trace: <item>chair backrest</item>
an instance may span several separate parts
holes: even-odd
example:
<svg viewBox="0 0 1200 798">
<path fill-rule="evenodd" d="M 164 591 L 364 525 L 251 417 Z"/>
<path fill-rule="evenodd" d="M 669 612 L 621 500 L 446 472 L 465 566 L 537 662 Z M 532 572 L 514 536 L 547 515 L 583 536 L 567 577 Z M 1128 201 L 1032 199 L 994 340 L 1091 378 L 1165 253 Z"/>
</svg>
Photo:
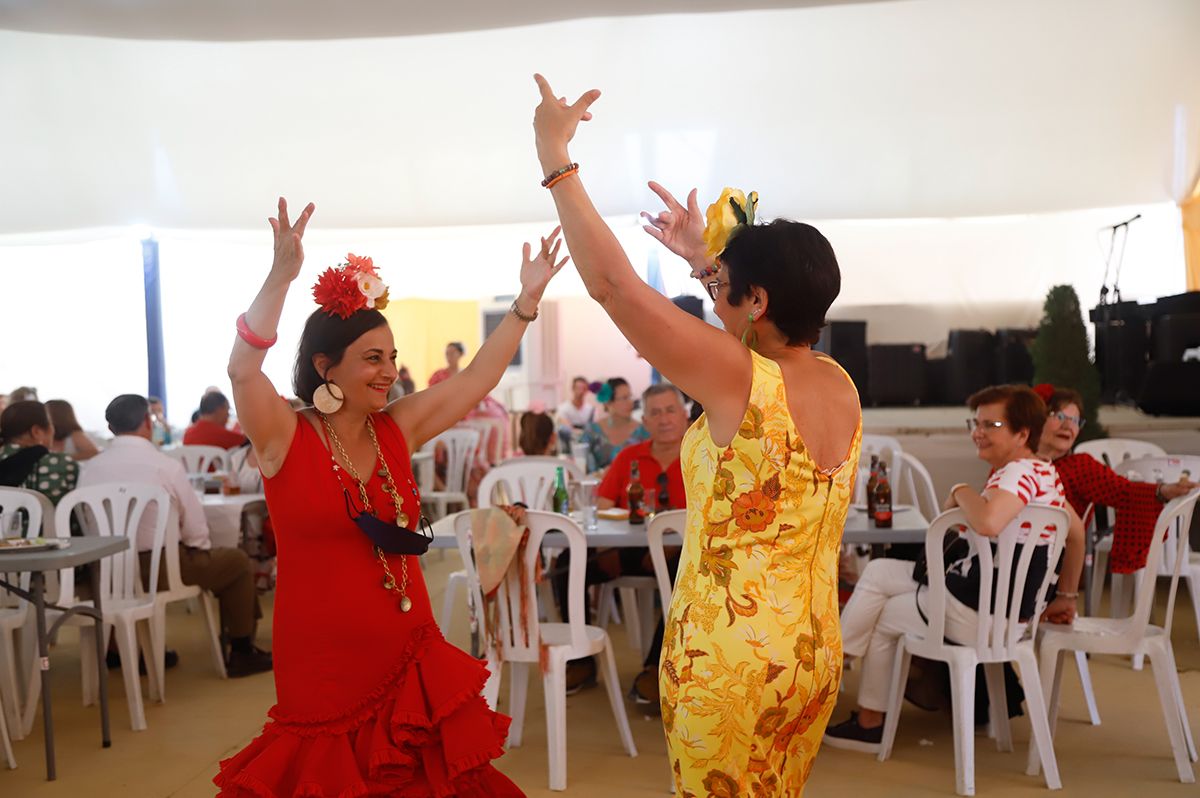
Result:
<svg viewBox="0 0 1200 798">
<path fill-rule="evenodd" d="M 1075 452 L 1087 454 L 1103 464 L 1115 469 L 1123 460 L 1145 457 L 1159 457 L 1167 455 L 1164 449 L 1154 444 L 1132 439 L 1116 438 L 1107 438 L 1089 441 L 1078 444 L 1075 448 Z"/>
<path fill-rule="evenodd" d="M 159 570 L 163 552 L 166 526 L 170 515 L 171 502 L 165 489 L 158 485 L 135 483 L 108 483 L 76 489 L 63 497 L 56 508 L 56 525 L 59 530 L 69 529 L 71 517 L 75 515 L 86 535 L 121 536 L 130 539 L 130 545 L 123 553 L 101 559 L 101 592 L 103 601 L 130 601 L 144 595 L 151 603 L 157 591 Z M 142 591 L 138 548 L 138 527 L 151 502 L 156 505 L 148 589 Z M 61 590 L 68 599 L 74 596 L 73 568 L 60 571 Z"/>
<path fill-rule="evenodd" d="M 973 531 L 962 510 L 957 508 L 939 515 L 930 526 L 925 543 L 929 578 L 927 615 L 929 620 L 926 641 L 932 644 L 945 639 L 945 609 L 948 593 L 945 582 L 944 534 L 957 526 L 967 528 L 963 535 L 969 542 L 972 555 L 979 557 L 980 580 L 975 647 L 981 662 L 1011 661 L 1017 643 L 1036 634 L 1038 620 L 1046 605 L 1046 590 L 1056 577 L 1055 570 L 1067 537 L 1069 516 L 1065 509 L 1029 503 L 1004 529 L 994 541 Z M 1053 540 L 1047 544 L 1046 572 L 1037 588 L 1035 610 L 1027 621 L 1021 619 L 1021 609 L 1031 562 L 1042 530 L 1052 528 L 1055 532 Z M 1030 526 L 1026 545 L 1022 549 L 1019 560 L 1014 563 L 1017 540 L 1022 526 Z M 994 556 L 991 544 L 996 546 Z"/>
<path fill-rule="evenodd" d="M 586 539 L 580 526 L 569 517 L 544 511 L 530 510 L 526 512 L 529 535 L 524 552 L 523 568 L 511 567 L 497 590 L 497 627 L 490 630 L 483 626 L 484 636 L 497 635 L 500 641 L 485 638 L 485 648 L 493 652 L 498 641 L 505 660 L 531 662 L 540 661 L 540 623 L 537 602 L 538 593 L 534 577 L 542 541 L 547 531 L 558 530 L 566 536 L 570 555 L 567 595 L 571 646 L 582 648 L 586 642 L 584 603 L 585 575 L 587 551 Z M 472 548 L 471 512 L 461 512 L 454 517 L 456 539 L 476 608 L 485 607 Z"/>
<path fill-rule="evenodd" d="M 0 487 L 0 538 L 34 538 L 42 535 L 43 504 L 37 499 L 41 495 L 33 491 L 18 488 Z M 28 603 L 8 591 L 0 590 L 0 608 L 9 609 L 16 609 L 24 615 L 28 610 Z M 10 584 L 15 583 L 23 590 L 29 591 L 30 573 L 0 573 Z"/>
<path fill-rule="evenodd" d="M 447 466 L 445 482 L 446 492 L 460 493 L 465 492 L 469 472 L 474 462 L 477 448 L 480 443 L 481 436 L 479 430 L 463 428 L 452 428 L 443 432 L 423 445 L 421 450 L 435 453 L 439 445 L 447 451 Z"/>
<path fill-rule="evenodd" d="M 869 465 L 871 455 L 876 455 L 887 464 L 889 480 L 894 486 L 898 483 L 900 473 L 903 467 L 900 456 L 903 451 L 902 447 L 897 438 L 891 436 L 871 434 L 863 434 L 861 445 L 861 459 Z"/>
<path fill-rule="evenodd" d="M 684 544 L 686 548 L 686 510 L 672 510 L 655 514 L 647 525 L 648 546 L 659 589 L 661 606 L 665 625 L 668 617 L 673 588 L 667 563 L 663 535 L 668 532 L 676 532 L 684 537 Z"/>
<path fill-rule="evenodd" d="M 1171 579 L 1163 627 L 1168 639 L 1170 635 L 1176 591 L 1181 568 L 1188 563 L 1189 540 L 1188 535 L 1196 502 L 1200 495 L 1200 489 L 1173 500 L 1163 507 L 1156 524 L 1146 562 L 1147 574 L 1162 573 L 1162 563 L 1169 558 L 1173 562 L 1169 573 Z M 1134 630 L 1142 630 L 1148 625 L 1154 605 L 1157 580 L 1153 578 L 1143 578 L 1137 588 L 1134 610 L 1131 616 L 1123 620 Z"/>
<path fill-rule="evenodd" d="M 573 459 L 567 456 L 531 455 L 527 456 L 512 457 L 499 465 L 520 461 L 534 463 L 547 463 L 557 467 L 564 467 L 568 482 L 578 481 L 586 478 L 587 474 Z"/>
<path fill-rule="evenodd" d="M 164 453 L 181 462 L 188 475 L 197 475 L 206 474 L 213 465 L 218 469 L 228 469 L 230 458 L 229 452 L 221 447 L 202 445 L 184 445 L 171 449 L 164 450 Z"/>
<path fill-rule="evenodd" d="M 941 507 L 932 478 L 925 466 L 914 456 L 906 452 L 901 452 L 899 458 L 902 464 L 902 478 L 893 484 L 898 484 L 898 504 L 910 504 L 919 510 L 925 518 L 934 518 L 939 514 Z"/>
<path fill-rule="evenodd" d="M 530 509 L 549 510 L 553 507 L 553 494 L 556 484 L 558 466 L 563 468 L 564 462 L 525 462 L 533 458 L 520 457 L 508 460 L 490 469 L 480 481 L 478 493 L 478 507 L 487 507 L 497 504 L 511 504 L 520 501 Z M 564 472 L 564 477 L 570 484 L 570 475 Z"/>
<path fill-rule="evenodd" d="M 1146 456 L 1124 460 L 1116 464 L 1113 469 L 1118 474 L 1135 482 L 1177 482 L 1182 476 L 1192 481 L 1200 481 L 1200 456 L 1168 455 L 1166 456 Z M 1175 569 L 1176 546 L 1175 537 L 1178 531 L 1174 526 L 1167 530 L 1167 540 L 1158 570 L 1151 572 L 1163 576 L 1171 574 Z M 1184 526 L 1183 531 L 1186 540 L 1188 533 L 1188 527 Z"/>
</svg>

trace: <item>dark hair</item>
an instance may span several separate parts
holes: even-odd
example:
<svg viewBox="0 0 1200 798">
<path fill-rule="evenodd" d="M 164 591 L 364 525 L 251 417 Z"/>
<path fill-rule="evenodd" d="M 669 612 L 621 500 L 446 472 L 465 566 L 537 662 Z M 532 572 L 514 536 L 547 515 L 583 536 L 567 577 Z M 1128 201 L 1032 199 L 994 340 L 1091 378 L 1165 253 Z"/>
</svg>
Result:
<svg viewBox="0 0 1200 798">
<path fill-rule="evenodd" d="M 985 388 L 971 395 L 966 402 L 972 411 L 985 404 L 1003 403 L 1005 419 L 1013 433 L 1028 431 L 1027 447 L 1034 452 L 1038 451 L 1042 429 L 1048 414 L 1047 406 L 1040 396 L 1029 387 L 1022 385 L 999 385 Z"/>
<path fill-rule="evenodd" d="M 1074 389 L 1062 387 L 1056 387 L 1047 402 L 1048 410 L 1052 412 L 1060 410 L 1068 404 L 1074 404 L 1079 409 L 1081 413 L 1084 412 L 1085 406 L 1081 394 Z"/>
<path fill-rule="evenodd" d="M 21 400 L 8 405 L 0 415 L 0 443 L 7 444 L 27 433 L 35 427 L 50 428 L 52 424 L 48 413 L 44 404 L 35 400 Z"/>
<path fill-rule="evenodd" d="M 229 406 L 229 400 L 225 395 L 218 391 L 213 391 L 204 395 L 200 401 L 198 412 L 201 416 L 211 414 L 221 409 Z"/>
<path fill-rule="evenodd" d="M 586 377 L 582 376 L 577 376 L 573 378 L 571 383 L 572 387 L 577 383 L 581 382 L 590 389 L 590 384 Z"/>
<path fill-rule="evenodd" d="M 58 399 L 45 401 L 46 411 L 53 424 L 55 432 L 54 437 L 55 441 L 62 441 L 75 432 L 81 431 L 81 427 L 69 402 Z"/>
<path fill-rule="evenodd" d="M 37 392 L 36 388 L 27 386 L 21 386 L 14 390 L 9 395 L 10 401 L 14 402 L 27 401 L 38 401 Z"/>
<path fill-rule="evenodd" d="M 324 381 L 324 376 L 318 373 L 313 363 L 314 355 L 322 354 L 329 358 L 331 367 L 340 363 L 348 346 L 368 331 L 387 324 L 387 320 L 380 311 L 373 309 L 358 310 L 346 319 L 317 308 L 308 318 L 301 336 L 293 371 L 293 388 L 297 397 L 311 406 L 314 392 Z"/>
<path fill-rule="evenodd" d="M 447 344 L 447 348 L 453 348 L 457 350 L 460 356 L 465 354 L 465 350 L 464 345 L 460 342 L 451 342 Z"/>
<path fill-rule="evenodd" d="M 608 379 L 603 383 L 610 388 L 610 397 L 608 401 L 611 402 L 615 396 L 616 389 L 622 386 L 629 387 L 629 384 L 627 380 L 621 377 L 612 377 Z"/>
<path fill-rule="evenodd" d="M 840 271 L 832 246 L 818 230 L 810 225 L 783 219 L 777 219 L 768 224 L 743 227 L 732 238 L 720 257 L 729 281 L 728 303 L 741 304 L 754 286 L 765 289 L 770 299 L 765 316 L 777 326 L 790 344 L 815 344 L 826 321 L 826 313 L 840 291 Z"/>
<path fill-rule="evenodd" d="M 144 396 L 132 394 L 124 394 L 116 397 L 106 406 L 105 417 L 111 431 L 115 434 L 125 434 L 134 432 L 142 425 L 149 413 L 149 402 Z"/>
<path fill-rule="evenodd" d="M 543 455 L 549 447 L 554 435 L 555 429 L 554 422 L 547 413 L 530 411 L 522 414 L 520 418 L 520 429 L 518 443 L 520 450 L 526 455 Z"/>
</svg>

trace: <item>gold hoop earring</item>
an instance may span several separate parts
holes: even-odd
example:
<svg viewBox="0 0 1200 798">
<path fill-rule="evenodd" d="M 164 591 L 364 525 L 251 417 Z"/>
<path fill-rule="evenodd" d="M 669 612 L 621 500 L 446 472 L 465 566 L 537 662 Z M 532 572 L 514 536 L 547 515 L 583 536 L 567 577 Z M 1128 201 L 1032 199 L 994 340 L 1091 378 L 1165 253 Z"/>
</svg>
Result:
<svg viewBox="0 0 1200 798">
<path fill-rule="evenodd" d="M 314 391 L 313 398 L 314 407 L 321 413 L 326 415 L 336 413 L 344 404 L 344 393 L 337 385 L 329 381 L 325 381 Z"/>
</svg>

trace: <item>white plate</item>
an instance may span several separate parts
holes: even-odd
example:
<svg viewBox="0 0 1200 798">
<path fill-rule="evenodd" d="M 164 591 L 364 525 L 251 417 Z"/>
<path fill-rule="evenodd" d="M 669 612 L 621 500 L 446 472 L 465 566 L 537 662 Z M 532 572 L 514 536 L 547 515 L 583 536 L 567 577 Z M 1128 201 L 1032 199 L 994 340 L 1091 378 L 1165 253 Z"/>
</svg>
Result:
<svg viewBox="0 0 1200 798">
<path fill-rule="evenodd" d="M 69 540 L 60 540 L 56 539 L 50 540 L 42 538 L 23 539 L 19 538 L 0 539 L 0 554 L 6 553 L 35 552 L 64 548 L 69 544 Z"/>
</svg>

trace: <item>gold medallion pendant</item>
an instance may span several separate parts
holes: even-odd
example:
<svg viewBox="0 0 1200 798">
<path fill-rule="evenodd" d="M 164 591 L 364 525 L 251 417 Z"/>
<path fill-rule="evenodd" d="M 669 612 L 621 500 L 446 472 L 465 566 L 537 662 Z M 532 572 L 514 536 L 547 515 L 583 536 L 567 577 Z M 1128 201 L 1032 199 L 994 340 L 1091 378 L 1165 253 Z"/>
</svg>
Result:
<svg viewBox="0 0 1200 798">
<path fill-rule="evenodd" d="M 412 602 L 410 598 L 406 595 L 401 597 L 399 604 L 400 610 L 405 613 L 409 612 L 412 608 Z"/>
</svg>

